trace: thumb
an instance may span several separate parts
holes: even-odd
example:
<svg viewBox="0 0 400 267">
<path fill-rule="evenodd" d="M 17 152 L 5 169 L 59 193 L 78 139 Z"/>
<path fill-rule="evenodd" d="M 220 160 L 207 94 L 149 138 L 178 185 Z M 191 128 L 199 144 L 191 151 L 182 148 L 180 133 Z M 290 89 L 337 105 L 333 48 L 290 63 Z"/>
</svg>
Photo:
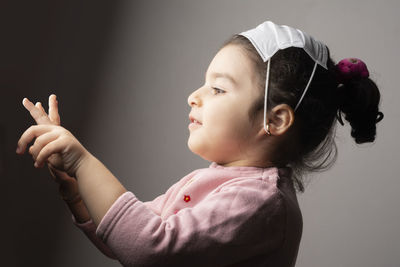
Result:
<svg viewBox="0 0 400 267">
<path fill-rule="evenodd" d="M 55 170 L 53 166 L 52 168 L 52 165 L 48 163 L 47 165 L 49 170 L 49 171 L 54 178 L 56 178 L 57 174 L 56 175 L 56 170 Z"/>
<path fill-rule="evenodd" d="M 65 180 L 68 180 L 68 178 L 73 178 L 68 175 L 68 174 L 63 171 L 61 171 L 55 168 L 53 165 L 49 164 L 48 163 L 48 167 L 51 174 L 55 180 L 55 181 L 59 183 Z"/>
<path fill-rule="evenodd" d="M 55 169 L 52 165 L 48 163 L 47 166 L 48 164 L 48 168 L 51 175 L 55 181 L 55 182 L 59 183 L 60 181 L 60 175 L 59 171 Z"/>
</svg>

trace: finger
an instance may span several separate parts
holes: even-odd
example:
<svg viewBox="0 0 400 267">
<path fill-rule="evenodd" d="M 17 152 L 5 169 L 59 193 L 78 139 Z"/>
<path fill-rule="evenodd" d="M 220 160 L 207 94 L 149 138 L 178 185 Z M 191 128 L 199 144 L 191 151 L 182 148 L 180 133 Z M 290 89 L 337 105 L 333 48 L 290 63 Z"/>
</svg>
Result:
<svg viewBox="0 0 400 267">
<path fill-rule="evenodd" d="M 67 184 L 74 183 L 72 182 L 76 179 L 70 176 L 65 172 L 54 169 L 53 171 L 56 175 L 58 179 L 57 179 L 60 183 Z"/>
<path fill-rule="evenodd" d="M 55 182 L 59 183 L 64 179 L 62 178 L 63 172 L 57 170 L 53 167 L 52 166 L 51 164 L 47 164 L 48 166 L 49 171 L 52 177 Z M 50 155 L 49 159 L 51 157 Z"/>
<path fill-rule="evenodd" d="M 47 114 L 42 105 L 41 102 L 37 102 L 35 105 L 36 107 L 40 109 L 42 113 L 47 115 Z"/>
<path fill-rule="evenodd" d="M 39 110 L 40 108 L 40 110 L 44 116 L 47 116 L 46 110 L 44 110 L 44 106 L 43 108 L 42 103 L 38 102 L 36 102 L 35 108 L 36 106 Z"/>
<path fill-rule="evenodd" d="M 65 142 L 61 139 L 59 138 L 49 143 L 40 150 L 39 154 L 36 159 L 36 161 L 34 165 L 37 168 L 41 168 L 44 164 L 45 161 L 53 154 L 62 152 L 65 147 Z"/>
<path fill-rule="evenodd" d="M 53 179 L 57 181 L 57 175 L 51 166 L 51 164 L 48 164 L 48 169 L 50 173 L 53 178 Z"/>
<path fill-rule="evenodd" d="M 50 120 L 57 124 L 58 125 L 60 125 L 60 117 L 58 111 L 58 102 L 55 94 L 51 94 L 49 98 L 49 116 Z"/>
<path fill-rule="evenodd" d="M 41 109 L 37 107 L 30 101 L 26 98 L 24 98 L 22 103 L 24 106 L 30 113 L 32 117 L 36 122 L 38 124 L 47 124 L 51 123 L 51 122 L 46 113 L 41 110 Z"/>
<path fill-rule="evenodd" d="M 17 149 L 16 153 L 20 154 L 24 154 L 27 144 L 29 144 L 33 139 L 34 138 L 39 136 L 46 132 L 50 131 L 54 129 L 54 127 L 58 127 L 60 126 L 50 125 L 33 125 L 28 128 L 21 136 L 17 143 Z"/>
<path fill-rule="evenodd" d="M 50 120 L 46 112 L 41 103 L 42 102 L 38 102 L 35 104 L 35 108 L 36 107 L 40 110 L 41 114 L 41 118 L 43 118 L 43 120 L 39 121 L 38 125 L 39 124 L 50 124 Z"/>
<path fill-rule="evenodd" d="M 29 148 L 29 152 L 33 157 L 33 158 L 35 161 L 37 156 L 44 146 L 58 138 L 60 135 L 60 133 L 59 132 L 51 131 L 46 133 L 45 133 L 36 138 L 36 139 L 33 145 Z"/>
<path fill-rule="evenodd" d="M 55 182 L 59 183 L 60 182 L 60 178 L 59 177 L 55 171 L 51 166 L 51 164 L 47 164 L 48 166 L 49 171 L 51 175 L 51 176 Z"/>
</svg>

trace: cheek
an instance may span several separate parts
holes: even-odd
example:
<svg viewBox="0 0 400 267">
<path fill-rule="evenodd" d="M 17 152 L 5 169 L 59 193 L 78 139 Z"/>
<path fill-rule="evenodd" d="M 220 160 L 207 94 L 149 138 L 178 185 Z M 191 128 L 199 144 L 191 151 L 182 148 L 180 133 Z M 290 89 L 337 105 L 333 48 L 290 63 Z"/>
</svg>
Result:
<svg viewBox="0 0 400 267">
<path fill-rule="evenodd" d="M 229 112 L 231 113 L 226 113 L 210 117 L 210 123 L 207 128 L 207 132 L 209 135 L 210 139 L 225 143 L 229 142 L 233 142 L 244 138 L 248 133 L 248 119 L 243 116 L 243 114 Z"/>
</svg>

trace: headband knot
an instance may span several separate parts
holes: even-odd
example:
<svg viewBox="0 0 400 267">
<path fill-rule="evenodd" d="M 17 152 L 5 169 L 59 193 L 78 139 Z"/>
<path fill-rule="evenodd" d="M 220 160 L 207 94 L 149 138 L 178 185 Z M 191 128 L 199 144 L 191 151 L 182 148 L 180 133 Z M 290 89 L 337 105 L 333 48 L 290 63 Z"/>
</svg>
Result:
<svg viewBox="0 0 400 267">
<path fill-rule="evenodd" d="M 343 84 L 349 81 L 354 79 L 367 78 L 369 77 L 369 72 L 365 63 L 361 60 L 357 58 L 346 58 L 341 60 L 338 64 L 336 64 L 337 75 L 337 79 L 339 83 L 343 83 Z"/>
</svg>

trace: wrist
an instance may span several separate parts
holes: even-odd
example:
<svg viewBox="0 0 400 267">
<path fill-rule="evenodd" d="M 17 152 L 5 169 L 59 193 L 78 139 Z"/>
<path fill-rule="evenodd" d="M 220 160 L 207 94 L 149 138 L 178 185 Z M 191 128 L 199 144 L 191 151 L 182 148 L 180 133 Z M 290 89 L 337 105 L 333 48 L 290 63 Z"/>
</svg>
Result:
<svg viewBox="0 0 400 267">
<path fill-rule="evenodd" d="M 66 201 L 67 202 L 76 200 L 80 195 L 77 181 L 75 180 L 71 180 L 74 182 L 68 182 L 60 183 L 59 186 L 59 193 L 62 199 Z"/>
<path fill-rule="evenodd" d="M 80 195 L 78 194 L 72 197 L 66 197 L 62 195 L 61 196 L 61 197 L 66 203 L 70 205 L 78 203 L 82 201 L 82 199 Z"/>
<path fill-rule="evenodd" d="M 79 161 L 76 168 L 73 176 L 74 176 L 76 180 L 79 175 L 78 173 L 82 172 L 82 169 L 86 169 L 84 168 L 93 160 L 94 156 L 88 151 L 85 152 L 85 153 Z"/>
<path fill-rule="evenodd" d="M 77 199 L 73 200 L 64 200 L 69 209 L 74 216 L 75 219 L 77 223 L 84 223 L 90 220 L 91 218 L 85 205 L 84 201 L 79 196 Z"/>
</svg>

